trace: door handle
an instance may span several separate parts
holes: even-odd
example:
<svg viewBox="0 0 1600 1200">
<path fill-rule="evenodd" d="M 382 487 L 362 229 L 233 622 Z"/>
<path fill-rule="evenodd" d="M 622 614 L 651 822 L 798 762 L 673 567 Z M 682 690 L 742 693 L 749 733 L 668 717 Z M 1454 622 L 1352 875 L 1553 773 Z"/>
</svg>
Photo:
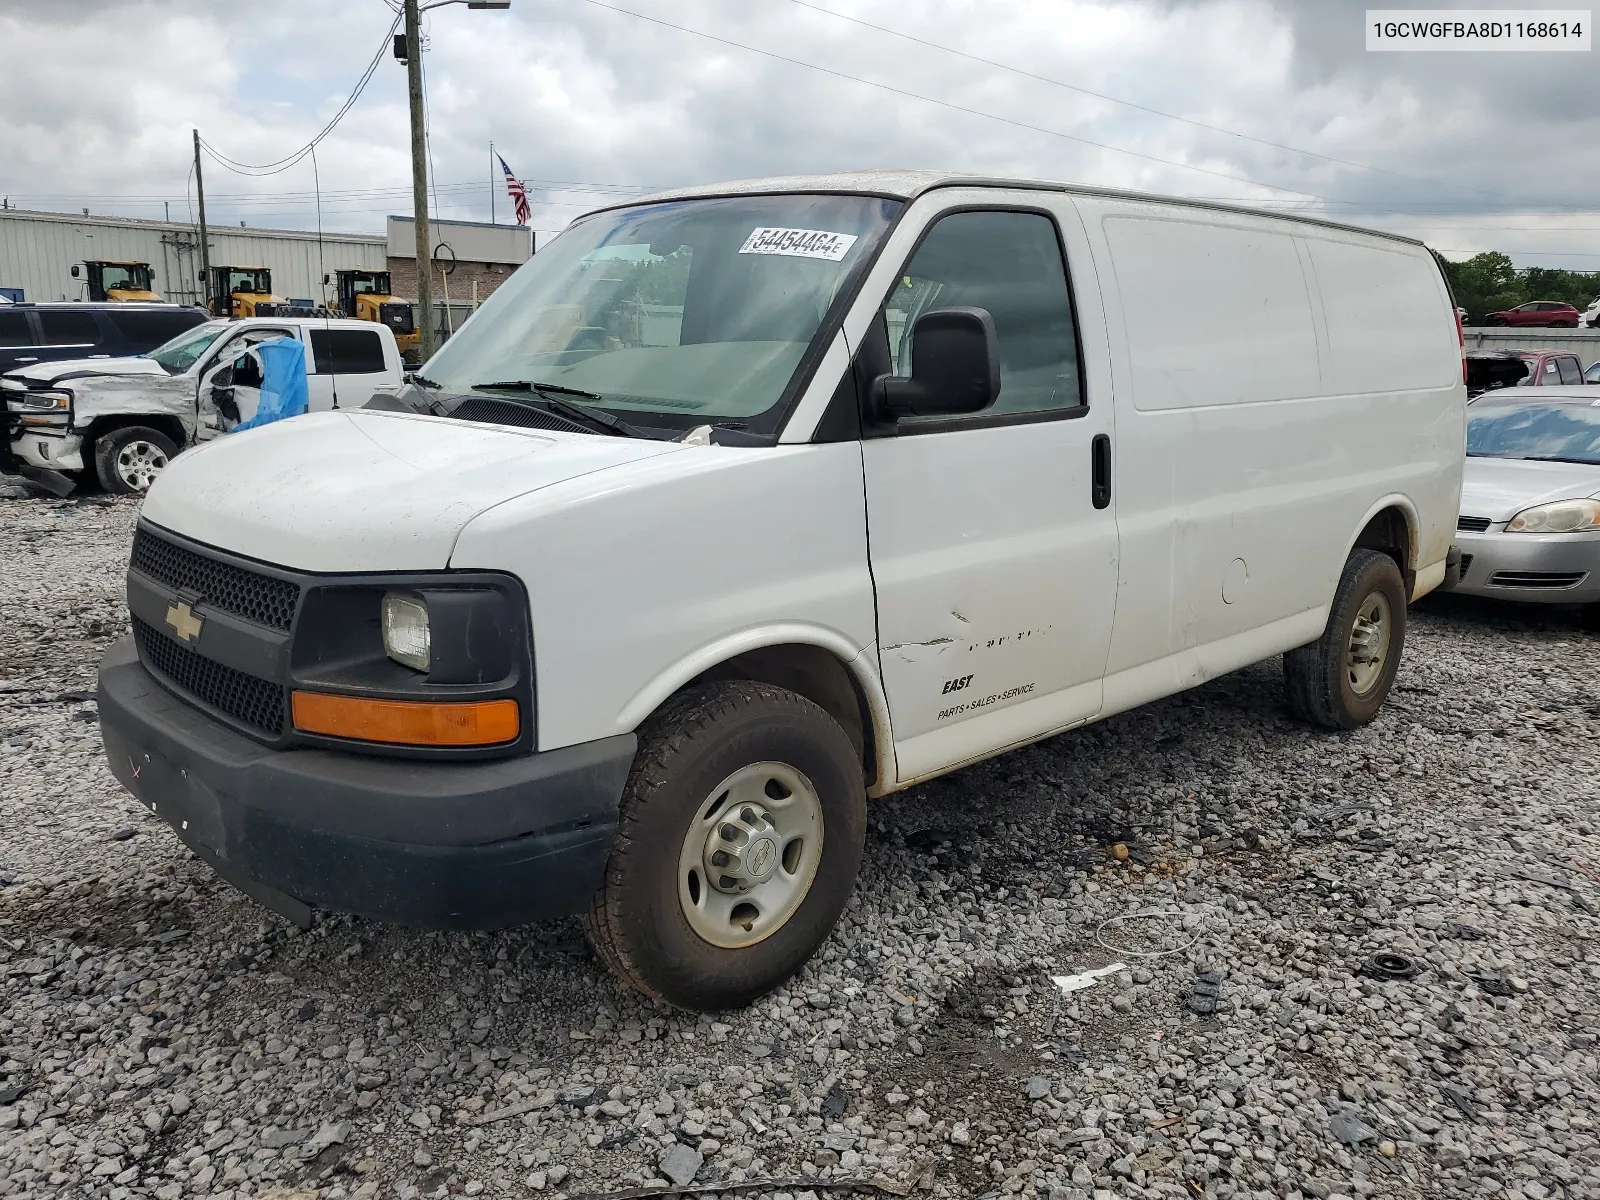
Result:
<svg viewBox="0 0 1600 1200">
<path fill-rule="evenodd" d="M 1109 506 L 1112 498 L 1111 477 L 1111 445 L 1109 435 L 1102 433 L 1094 436 L 1091 444 L 1092 478 L 1091 494 L 1093 507 L 1097 509 L 1103 509 Z"/>
</svg>

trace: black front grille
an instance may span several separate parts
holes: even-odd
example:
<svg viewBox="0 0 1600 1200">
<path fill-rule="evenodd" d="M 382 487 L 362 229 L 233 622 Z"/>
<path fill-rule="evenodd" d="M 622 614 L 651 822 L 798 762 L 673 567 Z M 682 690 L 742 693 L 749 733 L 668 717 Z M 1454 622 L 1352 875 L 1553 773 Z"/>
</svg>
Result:
<svg viewBox="0 0 1600 1200">
<path fill-rule="evenodd" d="M 288 632 L 301 591 L 298 584 L 252 571 L 202 555 L 140 527 L 135 536 L 131 564 L 134 569 L 170 587 L 198 593 L 206 605 L 266 627 Z"/>
<path fill-rule="evenodd" d="M 213 661 L 181 645 L 135 616 L 133 627 L 140 658 L 146 667 L 160 674 L 176 686 L 219 711 L 260 732 L 276 738 L 282 733 L 284 718 L 284 689 L 279 685 Z"/>
<path fill-rule="evenodd" d="M 1586 572 L 1523 572 L 1501 571 L 1493 574 L 1489 580 L 1490 586 L 1557 590 L 1575 587 L 1585 579 Z"/>
<path fill-rule="evenodd" d="M 449 415 L 464 420 L 526 428 L 570 432 L 595 432 L 584 425 L 547 411 L 500 400 L 474 397 L 465 401 L 452 410 Z"/>
<path fill-rule="evenodd" d="M 1486 532 L 1492 522 L 1489 518 L 1469 516 L 1459 516 L 1457 524 L 1458 531 L 1481 532 Z"/>
</svg>

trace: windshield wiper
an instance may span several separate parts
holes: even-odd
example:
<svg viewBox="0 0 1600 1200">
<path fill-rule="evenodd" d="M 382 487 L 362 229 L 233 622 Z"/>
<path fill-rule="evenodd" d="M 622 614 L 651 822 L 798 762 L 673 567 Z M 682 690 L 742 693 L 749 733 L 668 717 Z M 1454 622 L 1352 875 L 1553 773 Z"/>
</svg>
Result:
<svg viewBox="0 0 1600 1200">
<path fill-rule="evenodd" d="M 404 381 L 432 390 L 442 390 L 443 385 L 420 374 L 415 373 L 406 376 Z"/>
<path fill-rule="evenodd" d="M 597 394 L 554 384 L 531 381 L 500 381 L 470 385 L 476 390 L 504 390 L 533 392 L 550 409 L 578 422 L 587 423 L 615 436 L 636 437 L 648 437 L 642 431 L 598 408 L 563 398 L 570 395 L 599 401 L 602 397 Z"/>
</svg>

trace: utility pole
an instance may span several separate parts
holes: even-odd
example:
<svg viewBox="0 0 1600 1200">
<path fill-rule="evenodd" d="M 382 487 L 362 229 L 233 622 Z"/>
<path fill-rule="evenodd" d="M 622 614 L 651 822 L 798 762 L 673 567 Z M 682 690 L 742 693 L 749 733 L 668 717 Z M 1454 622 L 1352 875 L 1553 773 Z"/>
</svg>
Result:
<svg viewBox="0 0 1600 1200">
<path fill-rule="evenodd" d="M 427 169 L 424 125 L 419 0 L 404 0 L 404 14 L 412 159 L 414 223 L 418 307 L 420 320 L 420 354 L 424 363 L 431 357 L 435 348 L 435 336 L 431 281 L 431 238 L 427 200 Z"/>
<path fill-rule="evenodd" d="M 200 290 L 203 305 L 209 307 L 210 270 L 207 224 L 206 220 L 200 145 L 197 128 L 193 130 L 194 162 L 198 201 L 199 223 L 199 243 L 201 263 Z"/>
</svg>

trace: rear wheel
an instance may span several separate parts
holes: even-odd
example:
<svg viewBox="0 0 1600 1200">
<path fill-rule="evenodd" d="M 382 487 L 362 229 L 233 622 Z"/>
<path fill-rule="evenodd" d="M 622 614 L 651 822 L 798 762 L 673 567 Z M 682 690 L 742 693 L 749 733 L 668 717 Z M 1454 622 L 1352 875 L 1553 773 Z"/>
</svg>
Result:
<svg viewBox="0 0 1600 1200">
<path fill-rule="evenodd" d="M 639 750 L 622 800 L 620 825 L 603 882 L 585 917 L 586 932 L 598 956 L 625 982 L 674 1006 L 699 1012 L 741 1007 L 777 987 L 799 970 L 828 936 L 849 898 L 860 863 L 865 835 L 865 794 L 860 759 L 844 730 L 821 708 L 795 693 L 762 683 L 735 680 L 693 689 L 672 700 L 641 729 Z"/>
<path fill-rule="evenodd" d="M 1402 653 L 1407 615 L 1404 581 L 1394 560 L 1384 553 L 1359 548 L 1350 554 L 1339 584 L 1324 633 L 1318 641 L 1284 654 L 1284 673 L 1289 706 L 1300 718 L 1329 729 L 1351 729 L 1373 720 L 1392 687 Z"/>
<path fill-rule="evenodd" d="M 146 491 L 177 452 L 177 448 L 167 436 L 152 428 L 136 426 L 115 429 L 99 436 L 94 443 L 94 457 L 96 474 L 101 485 L 108 493 L 127 494 Z"/>
</svg>

